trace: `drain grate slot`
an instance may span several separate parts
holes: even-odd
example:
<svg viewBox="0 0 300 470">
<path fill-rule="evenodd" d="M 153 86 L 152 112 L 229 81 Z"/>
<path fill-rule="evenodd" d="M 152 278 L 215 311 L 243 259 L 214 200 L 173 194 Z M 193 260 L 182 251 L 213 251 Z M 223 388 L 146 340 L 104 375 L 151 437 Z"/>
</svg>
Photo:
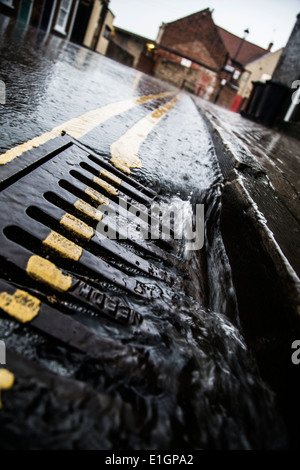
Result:
<svg viewBox="0 0 300 470">
<path fill-rule="evenodd" d="M 68 200 L 50 191 L 43 194 L 44 199 L 58 208 L 77 217 L 95 229 L 97 225 L 101 220 L 104 214 L 100 211 L 97 211 L 95 208 L 84 201 L 75 197 L 72 199 L 70 196 Z"/>
<path fill-rule="evenodd" d="M 72 302 L 76 302 L 86 307 L 102 313 L 113 319 L 117 320 L 125 324 L 135 324 L 141 322 L 141 316 L 123 303 L 120 300 L 116 301 L 110 297 L 86 282 L 77 278 L 80 273 L 80 269 L 76 269 L 76 277 L 67 273 L 71 271 L 67 263 L 59 263 L 53 264 L 54 258 L 50 261 L 46 259 L 44 250 L 39 240 L 25 231 L 15 226 L 10 226 L 5 229 L 5 235 L 12 241 L 20 245 L 23 249 L 19 249 L 19 253 L 18 264 L 8 263 L 4 258 L 1 264 L 6 266 L 9 273 L 18 271 L 19 273 L 17 277 L 18 281 L 22 278 L 21 273 L 29 280 L 37 282 L 39 284 L 26 283 L 32 288 L 37 288 L 48 295 L 54 292 L 64 293 Z M 64 272 L 60 271 L 59 285 L 52 275 L 55 269 L 57 274 L 57 272 L 62 268 Z M 70 279 L 70 283 L 64 289 L 63 282 L 66 278 Z M 42 272 L 44 266 L 48 273 Z M 111 307 L 115 304 L 115 308 Z"/>
<path fill-rule="evenodd" d="M 120 172 L 111 165 L 106 162 L 105 160 L 101 160 L 96 156 L 92 154 L 89 154 L 88 159 L 94 163 L 98 165 L 100 172 L 102 169 L 106 169 L 108 171 L 113 173 L 125 183 L 126 183 L 130 186 L 148 197 L 153 200 L 158 197 L 157 193 L 146 187 L 131 178 L 125 174 Z"/>
<path fill-rule="evenodd" d="M 118 191 L 142 204 L 149 206 L 153 200 L 153 197 L 150 197 L 140 191 L 136 188 L 117 177 L 112 177 L 115 176 L 106 170 L 101 169 L 100 171 L 86 162 L 81 162 L 80 165 L 82 169 L 94 175 L 94 177 L 99 178 L 105 181 L 109 184 L 114 186 Z"/>
<path fill-rule="evenodd" d="M 147 261 L 143 258 L 132 253 L 129 258 L 127 250 L 115 242 L 108 239 L 101 240 L 97 238 L 95 230 L 75 217 L 71 216 L 58 208 L 49 206 L 45 212 L 35 206 L 31 206 L 25 210 L 29 216 L 58 233 L 68 238 L 93 254 L 107 260 L 112 257 L 116 263 L 111 265 L 122 262 L 122 266 L 118 268 L 124 270 L 129 266 L 134 267 L 134 271 L 130 270 L 131 274 L 142 272 L 148 276 L 156 278 L 166 282 L 171 285 L 175 282 L 172 275 L 151 263 Z"/>
<path fill-rule="evenodd" d="M 98 208 L 100 204 L 104 204 L 107 202 L 105 197 L 98 192 L 87 186 L 78 182 L 76 185 L 71 183 L 67 180 L 61 179 L 58 183 L 60 187 L 64 189 L 73 195 L 87 202 L 96 208 Z"/>
</svg>

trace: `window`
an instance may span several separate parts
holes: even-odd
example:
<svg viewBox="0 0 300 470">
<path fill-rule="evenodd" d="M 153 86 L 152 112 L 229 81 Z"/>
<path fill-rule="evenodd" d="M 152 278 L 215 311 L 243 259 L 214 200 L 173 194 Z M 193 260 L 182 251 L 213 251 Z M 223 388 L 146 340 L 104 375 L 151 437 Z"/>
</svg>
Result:
<svg viewBox="0 0 300 470">
<path fill-rule="evenodd" d="M 233 74 L 233 78 L 234 80 L 238 80 L 240 76 L 241 72 L 239 70 L 235 70 Z"/>
<path fill-rule="evenodd" d="M 109 26 L 105 25 L 105 28 L 103 36 L 105 39 L 109 39 L 110 37 L 111 32 L 111 28 Z"/>
<path fill-rule="evenodd" d="M 13 0 L 0 0 L 0 4 L 1 3 L 13 8 Z"/>
<path fill-rule="evenodd" d="M 192 61 L 185 58 L 182 58 L 181 61 L 181 65 L 185 67 L 190 68 L 192 63 Z"/>
<path fill-rule="evenodd" d="M 58 14 L 55 27 L 55 30 L 62 33 L 62 34 L 66 34 L 66 28 L 71 8 L 72 2 L 72 0 L 61 0 L 61 4 L 60 5 Z"/>
</svg>

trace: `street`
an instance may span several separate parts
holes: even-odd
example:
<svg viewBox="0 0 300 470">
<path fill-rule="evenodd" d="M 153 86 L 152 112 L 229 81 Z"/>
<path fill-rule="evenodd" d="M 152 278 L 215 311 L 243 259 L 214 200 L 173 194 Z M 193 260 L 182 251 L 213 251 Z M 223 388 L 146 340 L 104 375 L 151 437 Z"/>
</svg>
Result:
<svg viewBox="0 0 300 470">
<path fill-rule="evenodd" d="M 228 178 L 218 160 L 216 142 L 206 118 L 232 135 L 232 128 L 221 111 L 213 111 L 181 90 L 81 47 L 2 17 L 0 24 L 1 79 L 6 83 L 6 104 L 0 106 L 1 246 L 0 339 L 5 341 L 7 349 L 7 367 L 15 374 L 15 384 L 3 391 L 3 407 L 0 414 L 0 448 L 83 449 L 283 449 L 287 444 L 286 430 L 271 388 L 261 377 L 249 346 L 253 338 L 240 326 L 238 302 L 250 284 L 238 264 L 257 261 L 261 254 L 257 248 L 245 255 L 237 243 L 237 254 L 228 240 L 228 227 L 222 218 L 222 203 L 229 205 L 223 195 L 237 180 Z M 155 202 L 181 207 L 205 204 L 204 246 L 188 252 L 184 241 L 105 240 L 97 234 L 97 224 L 107 221 L 104 207 L 116 210 L 120 201 L 129 200 L 135 208 L 142 202 L 146 208 Z M 271 315 L 264 302 L 250 290 L 251 306 L 255 315 L 256 302 Z M 296 271 L 296 258 L 283 243 L 283 253 Z M 271 175 L 271 182 L 281 188 L 284 175 L 277 179 L 275 170 Z M 237 132 L 242 136 L 250 127 L 245 121 Z M 246 247 L 249 240 L 236 232 L 235 237 Z M 277 288 L 270 275 L 267 293 Z M 298 191 L 298 180 L 291 184 L 293 195 Z M 245 185 L 252 195 L 250 178 Z M 255 163 L 246 161 L 251 170 Z"/>
</svg>

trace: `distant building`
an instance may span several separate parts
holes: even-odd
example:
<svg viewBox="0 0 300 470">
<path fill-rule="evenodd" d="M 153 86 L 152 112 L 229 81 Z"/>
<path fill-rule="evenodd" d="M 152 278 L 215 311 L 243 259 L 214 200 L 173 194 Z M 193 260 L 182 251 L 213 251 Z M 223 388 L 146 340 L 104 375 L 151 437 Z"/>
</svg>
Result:
<svg viewBox="0 0 300 470">
<path fill-rule="evenodd" d="M 107 56 L 124 64 L 138 69 L 143 54 L 146 53 L 147 48 L 147 44 L 151 44 L 151 40 L 128 31 L 118 27 L 114 26 L 110 36 L 110 43 L 108 47 Z M 152 62 L 151 64 L 150 74 L 153 66 Z M 149 70 L 142 70 L 147 73 Z"/>
<path fill-rule="evenodd" d="M 196 94 L 211 101 L 217 102 L 221 106 L 230 107 L 238 89 L 238 81 L 247 63 L 264 55 L 269 51 L 247 41 L 245 37 L 241 38 L 216 25 L 213 20 L 211 10 L 207 9 L 169 23 L 162 25 L 157 38 L 161 46 L 166 46 L 185 55 L 190 62 L 179 60 L 163 52 L 159 53 L 161 64 L 163 61 L 163 67 L 156 65 L 156 75 L 161 76 L 166 75 L 162 69 L 170 68 L 170 77 L 174 81 L 177 77 L 186 75 L 185 66 L 199 72 L 190 74 L 190 88 L 194 88 Z M 182 66 L 174 67 L 175 61 Z"/>
<path fill-rule="evenodd" d="M 239 81 L 239 88 L 237 92 L 237 101 L 239 104 L 238 109 L 242 104 L 245 108 L 247 100 L 250 96 L 253 88 L 253 83 L 258 82 L 266 83 L 265 82 L 271 79 L 275 69 L 283 50 L 283 47 L 275 52 L 270 52 L 255 60 L 245 65 L 245 71 L 243 72 Z"/>
<path fill-rule="evenodd" d="M 212 18 L 212 12 L 209 8 L 169 23 L 163 23 L 160 27 L 156 41 L 135 34 L 120 28 L 115 27 L 111 36 L 111 42 L 108 49 L 108 56 L 144 72 L 148 73 L 208 100 L 216 102 L 220 105 L 229 108 L 237 92 L 239 79 L 247 63 L 259 58 L 269 52 L 269 49 L 264 49 L 234 35 L 215 24 Z"/>
<path fill-rule="evenodd" d="M 29 24 L 48 33 L 56 34 L 78 44 L 88 47 L 100 53 L 105 54 L 109 43 L 108 38 L 112 27 L 114 16 L 109 9 L 109 0 L 0 0 L 0 12 L 16 17 L 18 21 L 25 24 Z"/>
</svg>

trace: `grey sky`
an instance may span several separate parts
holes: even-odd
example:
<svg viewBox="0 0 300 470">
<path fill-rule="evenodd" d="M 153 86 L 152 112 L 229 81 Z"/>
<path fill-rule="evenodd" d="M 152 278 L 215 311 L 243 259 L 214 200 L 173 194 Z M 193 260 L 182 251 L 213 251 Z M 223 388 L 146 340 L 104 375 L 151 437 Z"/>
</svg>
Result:
<svg viewBox="0 0 300 470">
<path fill-rule="evenodd" d="M 285 46 L 295 23 L 297 14 L 300 13 L 300 0 L 205 0 L 111 0 L 110 8 L 115 15 L 115 25 L 151 39 L 155 39 L 161 22 L 169 22 L 196 12 L 208 7 L 214 9 L 213 18 L 216 24 L 239 36 L 243 36 L 243 31 L 247 28 L 251 31 L 246 40 L 267 48 L 270 42 L 274 42 L 273 51 Z"/>
</svg>

